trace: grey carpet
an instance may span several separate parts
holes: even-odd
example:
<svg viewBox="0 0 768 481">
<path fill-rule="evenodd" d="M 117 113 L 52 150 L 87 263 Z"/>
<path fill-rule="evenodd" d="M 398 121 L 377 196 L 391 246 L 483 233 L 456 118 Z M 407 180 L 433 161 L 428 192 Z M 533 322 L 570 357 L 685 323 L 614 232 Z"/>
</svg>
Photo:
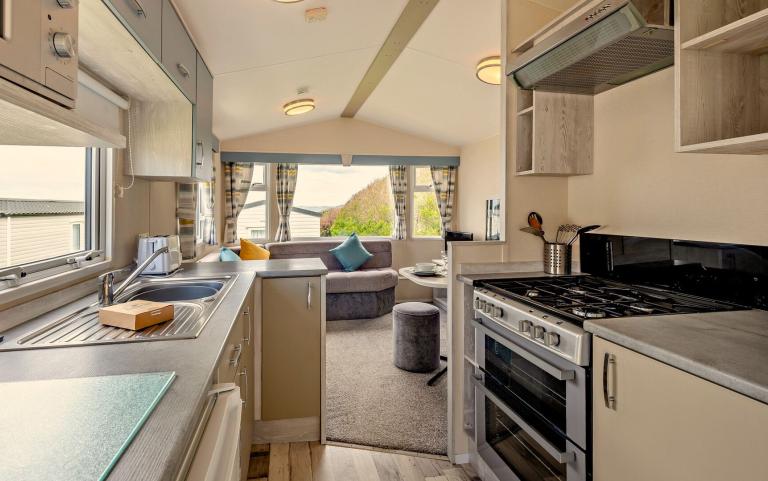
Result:
<svg viewBox="0 0 768 481">
<path fill-rule="evenodd" d="M 392 360 L 392 314 L 387 314 L 378 318 L 363 320 L 331 321 L 327 323 L 326 349 L 327 415 L 326 436 L 328 440 L 397 450 L 446 455 L 447 431 L 447 384 L 445 375 L 434 387 L 425 385 L 432 373 L 422 374 L 406 372 L 394 366 Z M 441 310 L 441 353 L 446 353 L 447 336 L 445 315 Z"/>
</svg>

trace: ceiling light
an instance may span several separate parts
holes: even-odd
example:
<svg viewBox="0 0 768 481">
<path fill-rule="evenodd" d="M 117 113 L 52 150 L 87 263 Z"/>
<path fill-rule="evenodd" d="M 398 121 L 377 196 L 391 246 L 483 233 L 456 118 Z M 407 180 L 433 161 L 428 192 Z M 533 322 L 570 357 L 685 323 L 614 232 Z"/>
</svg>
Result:
<svg viewBox="0 0 768 481">
<path fill-rule="evenodd" d="M 304 0 L 273 0 L 279 3 L 297 3 Z"/>
<path fill-rule="evenodd" d="M 500 85 L 501 81 L 501 63 L 500 56 L 490 56 L 492 57 L 487 57 L 479 61 L 476 67 L 476 75 L 479 80 L 488 84 L 495 85 Z"/>
<path fill-rule="evenodd" d="M 283 110 L 285 115 L 292 116 L 299 115 L 310 112 L 315 109 L 315 103 L 314 99 L 308 98 L 303 98 L 305 99 L 300 99 L 289 102 L 283 105 Z"/>
</svg>

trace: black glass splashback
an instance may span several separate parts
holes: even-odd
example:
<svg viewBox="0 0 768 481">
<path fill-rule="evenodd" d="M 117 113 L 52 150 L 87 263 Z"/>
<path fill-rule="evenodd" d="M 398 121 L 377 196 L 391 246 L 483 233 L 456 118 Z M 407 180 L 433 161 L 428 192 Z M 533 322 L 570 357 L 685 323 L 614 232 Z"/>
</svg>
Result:
<svg viewBox="0 0 768 481">
<path fill-rule="evenodd" d="M 648 285 L 670 289 L 685 293 L 762 309 L 768 309 L 768 246 L 754 246 L 652 238 L 593 234 L 587 234 L 581 237 L 580 247 L 581 270 L 587 273 L 628 283 Z"/>
</svg>

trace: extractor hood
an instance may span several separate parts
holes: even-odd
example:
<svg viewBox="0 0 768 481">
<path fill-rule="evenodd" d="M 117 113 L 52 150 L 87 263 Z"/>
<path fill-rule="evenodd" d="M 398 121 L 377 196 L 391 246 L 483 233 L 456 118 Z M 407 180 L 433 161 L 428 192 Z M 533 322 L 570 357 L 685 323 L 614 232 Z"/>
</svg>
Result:
<svg viewBox="0 0 768 481">
<path fill-rule="evenodd" d="M 587 5 L 578 13 L 564 14 L 567 18 L 547 31 L 541 38 L 533 38 L 514 52 L 520 54 L 510 61 L 507 72 L 521 88 L 558 92 L 596 94 L 672 65 L 674 61 L 674 34 L 672 8 L 672 0 L 599 0 Z"/>
</svg>

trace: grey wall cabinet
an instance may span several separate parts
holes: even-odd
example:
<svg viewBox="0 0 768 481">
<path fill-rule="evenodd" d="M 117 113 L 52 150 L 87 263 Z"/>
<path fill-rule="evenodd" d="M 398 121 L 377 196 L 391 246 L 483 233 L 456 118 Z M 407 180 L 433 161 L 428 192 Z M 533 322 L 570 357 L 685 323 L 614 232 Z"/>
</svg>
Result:
<svg viewBox="0 0 768 481">
<path fill-rule="evenodd" d="M 213 161 L 212 157 L 213 151 L 212 117 L 213 111 L 213 78 L 202 58 L 197 54 L 197 103 L 195 109 L 195 177 L 202 180 L 211 180 L 213 173 Z"/>
<path fill-rule="evenodd" d="M 133 36 L 142 42 L 147 50 L 159 60 L 162 54 L 161 48 L 162 40 L 161 27 L 162 29 L 162 8 L 163 0 L 106 0 L 120 16 L 123 22 L 132 32 Z"/>
<path fill-rule="evenodd" d="M 196 102 L 197 78 L 197 70 L 196 66 L 197 52 L 178 15 L 169 0 L 163 0 L 162 15 L 162 63 L 180 88 L 190 101 Z"/>
</svg>

